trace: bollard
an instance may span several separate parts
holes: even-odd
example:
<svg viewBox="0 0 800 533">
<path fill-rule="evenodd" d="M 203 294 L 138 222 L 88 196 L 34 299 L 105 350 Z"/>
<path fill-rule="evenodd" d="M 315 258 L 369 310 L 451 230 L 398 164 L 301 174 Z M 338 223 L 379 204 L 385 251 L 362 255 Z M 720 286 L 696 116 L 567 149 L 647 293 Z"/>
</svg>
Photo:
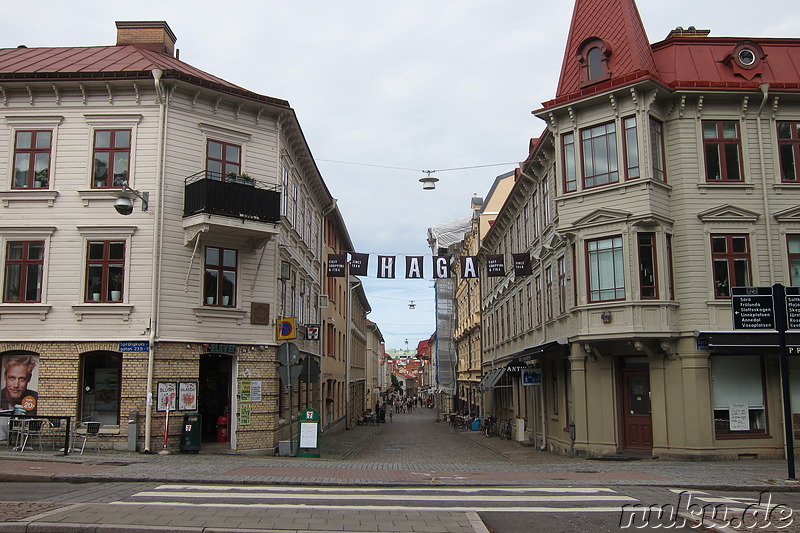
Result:
<svg viewBox="0 0 800 533">
<path fill-rule="evenodd" d="M 137 452 L 138 430 L 138 411 L 129 411 L 128 420 L 128 429 L 127 450 L 133 452 Z"/>
</svg>

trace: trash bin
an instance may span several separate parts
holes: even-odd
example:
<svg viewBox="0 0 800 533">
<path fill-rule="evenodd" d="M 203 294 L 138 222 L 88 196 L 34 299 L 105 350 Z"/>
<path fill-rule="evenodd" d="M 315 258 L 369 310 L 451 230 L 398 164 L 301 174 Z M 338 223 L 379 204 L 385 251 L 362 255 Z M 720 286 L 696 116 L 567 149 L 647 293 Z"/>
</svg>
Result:
<svg viewBox="0 0 800 533">
<path fill-rule="evenodd" d="M 201 446 L 202 424 L 202 415 L 197 412 L 192 414 L 185 414 L 184 416 L 180 441 L 180 450 L 183 452 L 198 453 Z"/>
</svg>

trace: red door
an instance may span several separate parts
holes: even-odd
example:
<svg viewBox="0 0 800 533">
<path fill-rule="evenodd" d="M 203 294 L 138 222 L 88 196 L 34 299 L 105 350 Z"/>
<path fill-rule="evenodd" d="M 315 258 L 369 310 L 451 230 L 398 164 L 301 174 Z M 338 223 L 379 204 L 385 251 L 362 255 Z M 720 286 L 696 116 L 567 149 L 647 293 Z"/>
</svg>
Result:
<svg viewBox="0 0 800 533">
<path fill-rule="evenodd" d="M 623 437 L 623 447 L 627 450 L 652 450 L 652 425 L 650 401 L 649 375 L 647 371 L 623 371 L 622 375 Z"/>
</svg>

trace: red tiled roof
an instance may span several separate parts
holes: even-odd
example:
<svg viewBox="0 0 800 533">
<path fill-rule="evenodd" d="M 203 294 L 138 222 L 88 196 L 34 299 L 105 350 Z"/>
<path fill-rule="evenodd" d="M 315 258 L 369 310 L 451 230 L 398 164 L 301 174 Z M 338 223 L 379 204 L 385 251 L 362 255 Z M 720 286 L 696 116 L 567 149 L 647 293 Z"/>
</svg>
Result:
<svg viewBox="0 0 800 533">
<path fill-rule="evenodd" d="M 581 67 L 577 60 L 577 53 L 581 45 L 589 38 L 596 37 L 601 39 L 610 47 L 612 52 L 609 58 L 609 67 L 612 77 L 616 78 L 641 71 L 657 72 L 648 39 L 634 0 L 576 0 L 557 91 L 556 98 L 577 92 L 581 87 Z"/>
<path fill-rule="evenodd" d="M 168 55 L 132 45 L 116 46 L 49 48 L 22 48 L 0 49 L 0 81 L 39 81 L 104 79 L 115 78 L 148 78 L 152 76 L 150 71 L 157 68 L 164 71 L 164 76 L 177 78 L 213 89 L 275 105 L 289 107 L 287 101 L 257 94 L 194 67 Z"/>
</svg>

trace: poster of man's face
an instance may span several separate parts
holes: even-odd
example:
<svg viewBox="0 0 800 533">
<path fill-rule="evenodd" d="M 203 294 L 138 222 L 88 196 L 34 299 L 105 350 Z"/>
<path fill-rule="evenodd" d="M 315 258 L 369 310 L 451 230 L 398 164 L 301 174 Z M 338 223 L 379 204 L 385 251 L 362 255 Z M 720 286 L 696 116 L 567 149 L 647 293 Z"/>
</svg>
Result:
<svg viewBox="0 0 800 533">
<path fill-rule="evenodd" d="M 12 410 L 17 406 L 22 406 L 26 413 L 32 415 L 36 415 L 38 404 L 38 366 L 39 360 L 38 356 L 30 355 L 8 354 L 2 356 L 2 374 L 0 378 L 0 384 L 2 388 L 0 392 L 0 410 Z"/>
</svg>

